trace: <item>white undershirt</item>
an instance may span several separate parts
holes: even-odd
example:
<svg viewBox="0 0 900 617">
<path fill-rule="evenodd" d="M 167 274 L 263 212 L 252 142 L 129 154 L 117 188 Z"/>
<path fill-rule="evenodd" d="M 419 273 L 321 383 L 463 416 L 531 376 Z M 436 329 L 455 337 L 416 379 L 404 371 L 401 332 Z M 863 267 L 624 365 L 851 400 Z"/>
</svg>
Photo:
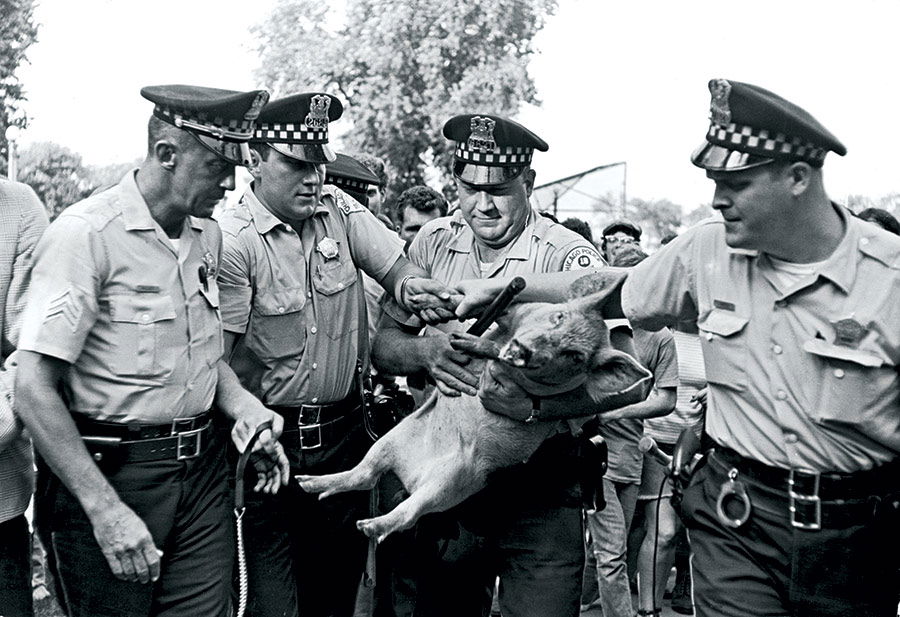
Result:
<svg viewBox="0 0 900 617">
<path fill-rule="evenodd" d="M 770 262 L 779 285 L 783 289 L 787 289 L 791 287 L 795 284 L 815 273 L 827 260 L 817 261 L 819 262 L 803 263 L 789 262 L 767 255 Z"/>
</svg>

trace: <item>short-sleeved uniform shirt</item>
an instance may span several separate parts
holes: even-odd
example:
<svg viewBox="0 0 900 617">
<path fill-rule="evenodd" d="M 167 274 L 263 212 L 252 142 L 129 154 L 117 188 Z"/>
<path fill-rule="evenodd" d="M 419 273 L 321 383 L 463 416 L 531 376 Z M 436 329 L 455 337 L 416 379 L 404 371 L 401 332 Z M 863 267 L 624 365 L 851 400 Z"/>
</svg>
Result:
<svg viewBox="0 0 900 617">
<path fill-rule="evenodd" d="M 368 361 L 365 301 L 360 269 L 380 281 L 402 255 L 403 243 L 366 209 L 334 186 L 324 186 L 321 203 L 297 231 L 274 216 L 256 197 L 250 185 L 239 204 L 218 216 L 224 239 L 223 262 L 219 276 L 224 330 L 240 335 L 230 363 L 244 386 L 267 404 L 290 406 L 333 402 L 345 398 L 354 384 L 357 359 Z"/>
<path fill-rule="evenodd" d="M 624 418 L 605 422 L 601 421 L 599 433 L 605 440 L 608 448 L 608 469 L 605 476 L 612 481 L 639 484 L 641 479 L 643 455 L 638 449 L 638 443 L 643 434 L 643 420 L 639 418 Z M 635 329 L 632 334 L 638 362 L 653 374 L 653 388 L 676 388 L 678 384 L 678 365 L 675 346 L 672 334 L 668 329 L 653 331 Z"/>
<path fill-rule="evenodd" d="M 117 422 L 164 423 L 178 417 L 192 417 L 211 408 L 217 383 L 217 366 L 223 347 L 215 274 L 220 260 L 221 235 L 214 221 L 189 217 L 185 219 L 177 249 L 153 218 L 139 190 L 132 170 L 117 185 L 67 208 L 48 228 L 37 247 L 28 304 L 24 313 L 19 348 L 58 358 L 72 364 L 65 387 L 69 409 L 97 419 Z"/>
<path fill-rule="evenodd" d="M 446 284 L 451 284 L 461 280 L 513 276 L 521 274 L 552 272 L 600 267 L 606 264 L 593 245 L 580 235 L 531 210 L 523 231 L 508 247 L 504 254 L 483 271 L 476 252 L 474 234 L 458 210 L 451 215 L 430 221 L 423 226 L 410 245 L 408 253 L 409 259 L 429 272 L 430 276 Z M 444 331 L 461 330 L 471 324 L 453 321 L 436 327 Z M 395 305 L 386 308 L 392 316 L 401 314 Z M 413 317 L 406 324 L 421 326 L 422 322 Z"/>
<path fill-rule="evenodd" d="M 630 321 L 640 327 L 656 327 L 681 320 L 696 321 L 700 334 L 709 389 L 706 430 L 715 441 L 757 461 L 784 468 L 847 472 L 867 469 L 895 458 L 900 450 L 900 380 L 897 369 L 900 349 L 900 238 L 848 215 L 845 210 L 835 205 L 845 227 L 844 236 L 833 254 L 805 278 L 784 289 L 767 255 L 728 248 L 722 222 L 712 222 L 695 227 L 634 268 L 622 289 L 622 305 Z"/>
</svg>

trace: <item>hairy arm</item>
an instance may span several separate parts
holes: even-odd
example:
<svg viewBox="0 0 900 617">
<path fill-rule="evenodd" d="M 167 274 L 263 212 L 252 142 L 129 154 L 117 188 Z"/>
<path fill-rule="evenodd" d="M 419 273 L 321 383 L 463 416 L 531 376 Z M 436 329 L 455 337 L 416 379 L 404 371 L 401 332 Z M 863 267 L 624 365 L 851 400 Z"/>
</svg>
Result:
<svg viewBox="0 0 900 617">
<path fill-rule="evenodd" d="M 70 366 L 60 359 L 29 351 L 21 351 L 18 356 L 19 368 L 16 381 L 17 411 L 33 440 L 35 447 L 54 473 L 77 499 L 91 522 L 95 537 L 114 575 L 123 580 L 145 583 L 158 580 L 160 572 L 160 554 L 149 531 L 143 521 L 123 502 L 94 462 L 86 448 L 71 416 L 58 393 L 57 387 Z"/>
</svg>

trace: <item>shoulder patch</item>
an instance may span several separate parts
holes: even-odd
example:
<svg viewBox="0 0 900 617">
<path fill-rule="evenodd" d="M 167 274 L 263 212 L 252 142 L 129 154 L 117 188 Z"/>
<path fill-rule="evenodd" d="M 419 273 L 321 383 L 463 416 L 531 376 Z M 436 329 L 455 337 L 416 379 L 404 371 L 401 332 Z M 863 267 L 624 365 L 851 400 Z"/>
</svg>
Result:
<svg viewBox="0 0 900 617">
<path fill-rule="evenodd" d="M 597 250 L 588 246 L 578 246 L 569 251 L 564 258 L 562 269 L 564 271 L 603 267 L 605 263 Z"/>
<path fill-rule="evenodd" d="M 240 203 L 232 207 L 223 210 L 214 217 L 222 232 L 230 235 L 235 236 L 243 229 L 250 225 L 252 218 L 246 206 Z"/>
<path fill-rule="evenodd" d="M 331 197 L 340 211 L 346 216 L 354 212 L 364 211 L 365 207 L 338 188 L 331 185 L 325 185 L 323 188 L 323 200 L 327 197 Z"/>
</svg>

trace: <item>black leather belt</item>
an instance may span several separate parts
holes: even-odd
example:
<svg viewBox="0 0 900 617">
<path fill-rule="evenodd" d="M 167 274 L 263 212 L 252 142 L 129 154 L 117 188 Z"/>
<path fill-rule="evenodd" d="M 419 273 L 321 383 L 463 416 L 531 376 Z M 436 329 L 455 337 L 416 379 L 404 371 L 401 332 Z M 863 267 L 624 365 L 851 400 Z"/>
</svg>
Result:
<svg viewBox="0 0 900 617">
<path fill-rule="evenodd" d="M 304 404 L 297 406 L 268 406 L 284 418 L 284 436 L 290 439 L 297 435 L 300 450 L 315 450 L 334 442 L 344 437 L 352 426 L 352 420 L 362 422 L 362 417 L 358 413 L 362 403 L 361 398 L 355 388 L 346 398 L 336 402 L 321 404 Z"/>
<path fill-rule="evenodd" d="M 113 458 L 117 463 L 130 462 L 145 462 L 163 460 L 186 460 L 195 458 L 201 455 L 211 440 L 212 426 L 212 412 L 208 411 L 196 416 L 185 418 L 175 418 L 170 422 L 162 424 L 118 423 L 94 420 L 76 413 L 72 415 L 85 443 L 97 463 Z"/>
<path fill-rule="evenodd" d="M 733 450 L 717 445 L 712 458 L 725 472 L 729 466 L 745 477 L 783 494 L 787 504 L 792 526 L 800 529 L 815 530 L 825 527 L 843 527 L 872 516 L 882 496 L 898 492 L 900 461 L 896 460 L 872 469 L 852 473 L 824 472 L 824 473 L 774 467 L 743 456 Z"/>
</svg>

